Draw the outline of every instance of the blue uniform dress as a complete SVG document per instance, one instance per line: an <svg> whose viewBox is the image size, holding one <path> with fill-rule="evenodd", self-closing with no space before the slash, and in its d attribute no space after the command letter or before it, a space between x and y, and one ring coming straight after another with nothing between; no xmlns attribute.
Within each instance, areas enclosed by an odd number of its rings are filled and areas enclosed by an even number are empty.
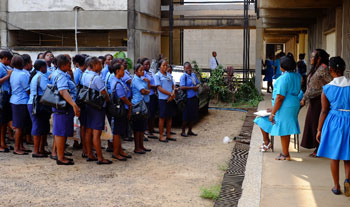
<svg viewBox="0 0 350 207"><path fill-rule="evenodd" d="M163 93L158 90L159 116L161 118L172 118L174 109L173 105L171 102L167 102L167 100L169 97L170 96ZM160 86L164 89L172 93L173 89L173 84L174 86L172 75L168 73L165 74L167 75L163 75L160 71L154 76L156 86Z"/></svg>
<svg viewBox="0 0 350 207"><path fill-rule="evenodd" d="M278 78L275 83L274 86L272 98L272 106L274 106L274 103L277 96L279 94L285 97L285 98L280 108L276 113L274 118L275 124L273 124L269 121L268 117L257 117L254 121L261 129L273 136L283 136L295 134L299 134L300 130L298 120L298 115L300 107L300 102L298 96L300 92L301 88L301 78L300 74L293 72L286 72Z"/></svg>
<svg viewBox="0 0 350 207"><path fill-rule="evenodd" d="M7 100L5 100L5 110L0 111L0 124L5 124L12 120L11 106L9 102L10 94L11 93L9 79L7 80L1 84L0 89L5 93L7 93ZM3 63L0 62L0 79L6 76L7 76L8 72L7 73L8 69Z"/></svg>
<svg viewBox="0 0 350 207"><path fill-rule="evenodd" d="M274 62L274 67L276 68L276 72L273 77L273 79L275 79L279 78L282 74L281 70L280 69L280 59L276 59Z"/></svg>
<svg viewBox="0 0 350 207"><path fill-rule="evenodd" d="M42 113L34 115L32 113L33 103L33 99L37 94L37 89L38 91L38 96L42 96L49 83L49 81L47 75L39 71L38 70L36 74L32 79L30 85L30 95L27 107L32 121L32 127L31 134L34 136L47 135L50 131L50 124L49 120L50 120L51 113ZM38 79L40 76L40 82L38 87Z"/></svg>
<svg viewBox="0 0 350 207"><path fill-rule="evenodd" d="M320 144L318 151L317 156L329 158L335 160L345 160L350 161L350 98L349 100L350 93L350 79L346 78L343 76L336 78L331 82L323 87L323 91L328 100L330 104L330 110L324 123L322 130Z"/></svg>
<svg viewBox="0 0 350 207"><path fill-rule="evenodd" d="M131 97L131 90L132 92L131 87L131 83L130 86L127 82L130 80L132 80L131 74L126 70L124 70L124 76L122 77L122 81L126 84L129 89L128 93L128 97Z"/></svg>
<svg viewBox="0 0 350 207"><path fill-rule="evenodd" d="M151 88L150 91L150 95L149 93L150 100L148 105L149 113L149 119L153 120L155 117L158 107L158 98L156 94L154 89ZM150 80L150 84L151 86L155 86L155 82L154 75L151 71L145 71L145 76L143 77L146 77Z"/></svg>
<svg viewBox="0 0 350 207"><path fill-rule="evenodd" d="M264 81L266 81L271 82L273 78L274 72L272 65L273 67L273 61L271 60L266 60L266 69L265 76L263 80Z"/></svg>
<svg viewBox="0 0 350 207"><path fill-rule="evenodd" d="M74 79L75 84L78 85L80 84L80 82L83 72L80 68L76 68L73 73Z"/></svg>
<svg viewBox="0 0 350 207"><path fill-rule="evenodd" d="M98 130L103 130L105 125L105 109L100 110L90 106L86 104L86 128L88 128ZM96 72L92 71L88 71L84 76L82 81L84 86L89 87L94 90L101 92L105 90L105 83L101 76L96 73Z"/></svg>
<svg viewBox="0 0 350 207"><path fill-rule="evenodd" d="M29 114L27 108L27 103L29 99L29 94L28 96L27 92L29 89L29 81L30 77L26 71L24 70L17 69L15 68L12 73L10 79L10 83L12 90L12 97L11 95L10 101L12 109L12 114L13 126L17 128L22 128L22 129L29 124L30 120Z"/></svg>
<svg viewBox="0 0 350 207"><path fill-rule="evenodd" d="M106 76L109 71L109 67L110 66L106 65L105 66L102 70L100 75L103 80L107 79L106 78Z"/></svg>
<svg viewBox="0 0 350 207"><path fill-rule="evenodd" d="M126 134L127 130L128 117L126 116L122 117L119 117L115 119L114 120L113 129L113 133L114 135L118 135L122 137L124 137L128 134ZM116 89L115 95L115 99L120 98L120 99L124 97L129 98L127 97L128 91L129 89L121 79L116 78L112 80L111 87L112 91L113 91L115 87L115 91ZM128 105L125 104L125 109L128 110Z"/></svg>
<svg viewBox="0 0 350 207"><path fill-rule="evenodd" d="M198 117L198 111L199 105L198 92L191 89L192 90L186 90L187 96L187 101L185 107L183 111L183 121L189 122L196 121ZM180 87L193 87L199 84L200 83L195 74L196 73L191 73L191 75L185 73L181 76L180 81Z"/></svg>
<svg viewBox="0 0 350 207"><path fill-rule="evenodd" d="M53 135L57 136L68 137L72 137L74 133L74 112L72 106L71 106L67 103L68 106L67 109L59 109L53 108ZM52 83L57 85L58 91L67 90L74 101L76 98L76 87L74 83L71 79L69 75L58 68L52 75L50 79L54 82Z"/></svg>
<svg viewBox="0 0 350 207"><path fill-rule="evenodd" d="M132 89L132 98L131 102L134 106L142 101L145 101L145 98L143 94L142 96L141 90L143 89L147 89L147 84L142 78L135 75L132 81L131 87ZM132 127L135 132L143 132L146 130L145 125L146 119L136 119L138 120L133 120Z"/></svg>
<svg viewBox="0 0 350 207"><path fill-rule="evenodd" d="M53 66L47 66L47 70L46 75L48 77L57 69Z"/></svg>

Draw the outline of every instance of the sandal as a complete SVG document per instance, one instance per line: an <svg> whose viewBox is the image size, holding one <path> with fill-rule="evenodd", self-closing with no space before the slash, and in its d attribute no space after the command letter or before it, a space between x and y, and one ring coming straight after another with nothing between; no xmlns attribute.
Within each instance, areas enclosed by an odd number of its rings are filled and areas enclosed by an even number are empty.
<svg viewBox="0 0 350 207"><path fill-rule="evenodd" d="M263 144L261 147L261 152L266 152L273 147L272 146L272 145L270 141L268 145Z"/></svg>
<svg viewBox="0 0 350 207"><path fill-rule="evenodd" d="M350 180L349 179L345 179L344 184L344 193L346 197L350 197Z"/></svg>
<svg viewBox="0 0 350 207"><path fill-rule="evenodd" d="M332 188L331 191L336 195L340 195L341 193L340 189L336 189Z"/></svg>
<svg viewBox="0 0 350 207"><path fill-rule="evenodd" d="M279 156L274 159L277 160L285 160L290 161L290 156L288 156L290 155L286 156L281 153L280 154Z"/></svg>

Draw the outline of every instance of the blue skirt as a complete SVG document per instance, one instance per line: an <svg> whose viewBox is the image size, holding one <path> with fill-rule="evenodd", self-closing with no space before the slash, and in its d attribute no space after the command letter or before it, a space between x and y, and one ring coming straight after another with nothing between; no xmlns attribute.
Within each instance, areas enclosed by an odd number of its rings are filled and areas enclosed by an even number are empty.
<svg viewBox="0 0 350 207"><path fill-rule="evenodd" d="M282 105L275 115L274 119L276 123L272 125L271 133L269 133L273 136L284 136L296 134L300 134L300 130L298 120L298 115L300 107L299 106L291 107L284 107L282 103Z"/></svg>
<svg viewBox="0 0 350 207"><path fill-rule="evenodd" d="M172 118L174 113L175 108L174 110L173 103L171 102L167 102L167 100L165 100L159 99L158 104L159 102L159 117L162 118Z"/></svg>
<svg viewBox="0 0 350 207"><path fill-rule="evenodd" d="M98 130L104 130L105 124L105 110L99 110L95 108L88 105L86 105L86 128Z"/></svg>
<svg viewBox="0 0 350 207"><path fill-rule="evenodd" d="M119 135L121 137L126 137L127 133L127 128L128 122L127 117L122 117L124 118L114 118L113 125L113 135Z"/></svg>
<svg viewBox="0 0 350 207"><path fill-rule="evenodd" d="M27 106L26 104L11 104L12 112L13 127L23 129L30 124L30 119L28 111Z"/></svg>
<svg viewBox="0 0 350 207"><path fill-rule="evenodd" d="M9 103L7 103L4 110L0 111L0 123L1 125L6 124L10 121L12 120L12 111L11 104Z"/></svg>
<svg viewBox="0 0 350 207"><path fill-rule="evenodd" d="M74 133L74 112L72 107L70 105L69 108L65 110L63 109L58 110L55 108L51 109L53 110L53 135L56 136L68 137L72 137Z"/></svg>
<svg viewBox="0 0 350 207"><path fill-rule="evenodd" d="M32 121L32 125L31 134L34 136L38 136L45 135L49 134L50 130L50 122L49 122L51 114L49 113L45 113L37 115L32 115L32 104L28 104L27 107Z"/></svg>
<svg viewBox="0 0 350 207"><path fill-rule="evenodd" d="M132 120L132 127L133 131L138 132L144 132L146 129L145 125L146 119L135 119L137 120Z"/></svg>
<svg viewBox="0 0 350 207"><path fill-rule="evenodd" d="M150 97L150 101L148 107L149 114L148 112L148 114L150 119L154 119L157 112L158 106L158 99L157 95L153 94L155 95L151 95Z"/></svg>
<svg viewBox="0 0 350 207"><path fill-rule="evenodd" d="M81 126L86 126L86 118L87 120L86 112L86 108L85 104L84 104L80 106L80 112L79 121Z"/></svg>
<svg viewBox="0 0 350 207"><path fill-rule="evenodd" d="M254 123L258 125L262 130L269 134L271 133L272 125L273 124L269 121L269 117L267 116L265 117L256 117L254 121Z"/></svg>
<svg viewBox="0 0 350 207"><path fill-rule="evenodd" d="M188 98L184 109L183 112L183 121L189 122L193 122L197 120L198 119L198 115L199 101L198 97L195 96L191 98Z"/></svg>
<svg viewBox="0 0 350 207"><path fill-rule="evenodd" d="M345 112L334 110L330 110L326 119L323 126L322 131L319 149L318 150L317 156L324 157L335 160L350 160L350 127L349 129L350 123L350 112Z"/></svg>

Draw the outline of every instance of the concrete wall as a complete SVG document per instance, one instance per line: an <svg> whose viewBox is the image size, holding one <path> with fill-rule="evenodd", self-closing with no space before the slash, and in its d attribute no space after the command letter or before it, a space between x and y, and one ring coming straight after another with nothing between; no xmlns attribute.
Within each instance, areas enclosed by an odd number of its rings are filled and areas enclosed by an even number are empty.
<svg viewBox="0 0 350 207"><path fill-rule="evenodd" d="M42 11L71 11L76 5L86 10L127 10L127 0L8 0L8 12L19 12Z"/></svg>
<svg viewBox="0 0 350 207"><path fill-rule="evenodd" d="M243 68L243 30L227 29L219 29L211 30L184 30L184 61L189 61L196 60L199 66L205 68L209 68L209 60L212 55L212 51L216 51L219 64L226 66L233 66L236 68ZM251 37L250 50L250 67L255 69L255 61L256 59L255 54L256 30L250 30Z"/></svg>

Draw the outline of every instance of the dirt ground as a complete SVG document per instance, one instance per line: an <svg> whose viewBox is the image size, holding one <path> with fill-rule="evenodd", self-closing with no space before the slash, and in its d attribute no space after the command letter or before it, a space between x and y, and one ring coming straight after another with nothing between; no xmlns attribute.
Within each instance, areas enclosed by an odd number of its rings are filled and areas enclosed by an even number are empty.
<svg viewBox="0 0 350 207"><path fill-rule="evenodd" d="M226 136L238 136L246 113L240 112L210 110L208 115L202 118L200 122L194 127L194 132L199 133L198 137L184 138L180 136L180 129L173 129L176 133L177 142L162 143L157 140L151 140L145 143L146 147L151 148L152 152L142 155L133 154L133 142L124 142L123 146L134 157L126 162L114 161L113 165L101 166L87 162L81 157L81 151L74 151L73 158L75 162L75 166L57 166L52 159L34 159L29 156L16 156L11 153L5 154L0 154L0 206L115 206L119 207L167 206L214 206L212 201L200 198L200 189L221 183L224 172L218 166L230 161L233 143L224 145L221 140ZM104 151L104 156L110 160L111 154ZM70 147L67 151L73 151Z"/></svg>

